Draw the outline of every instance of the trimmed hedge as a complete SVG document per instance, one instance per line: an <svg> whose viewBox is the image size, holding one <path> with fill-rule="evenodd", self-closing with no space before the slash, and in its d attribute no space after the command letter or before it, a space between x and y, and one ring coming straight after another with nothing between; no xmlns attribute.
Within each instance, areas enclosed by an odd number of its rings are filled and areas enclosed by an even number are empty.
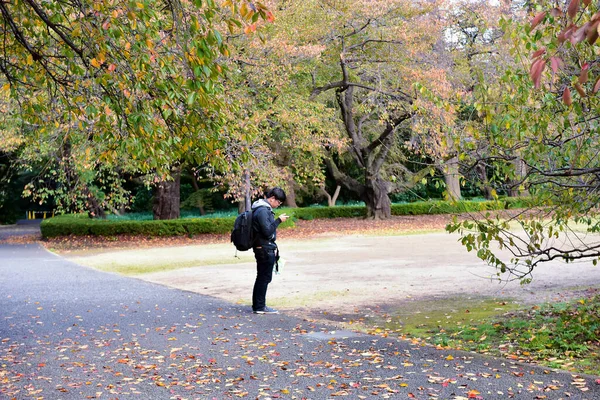
<svg viewBox="0 0 600 400"><path fill-rule="evenodd" d="M64 215L44 220L41 225L41 233L44 238L73 235L80 236L90 235L99 236L113 236L122 234L152 236L178 236L214 233L219 234L231 232L235 217L223 218L214 218L167 220L123 221L99 220L70 215Z"/></svg>
<svg viewBox="0 0 600 400"><path fill-rule="evenodd" d="M189 236L203 234L221 234L230 233L236 217L201 218L170 220L144 220L140 221L126 220L105 220L91 219L85 215L71 215L57 216L44 220L41 225L42 237L47 238L72 235L79 236L93 235L98 236L114 236L123 234L149 236ZM409 215L448 214L514 208L521 208L531 206L531 200L522 198L508 198L496 201L432 201L397 204L392 204L392 215ZM283 228L295 226L293 220L298 219L308 220L330 218L345 218L364 217L366 213L366 206L338 206L334 207L321 207L299 208L285 210L293 217L279 226Z"/></svg>

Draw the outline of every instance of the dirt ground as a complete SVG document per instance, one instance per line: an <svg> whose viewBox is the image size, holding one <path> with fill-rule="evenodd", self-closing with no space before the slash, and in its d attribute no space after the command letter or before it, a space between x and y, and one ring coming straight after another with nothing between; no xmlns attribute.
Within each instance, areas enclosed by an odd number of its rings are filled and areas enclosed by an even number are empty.
<svg viewBox="0 0 600 400"><path fill-rule="evenodd" d="M376 308L410 307L420 300L438 299L441 307L446 299L494 298L510 300L525 304L569 298L588 288L600 286L600 269L588 261L568 264L557 262L543 264L534 271L533 283L524 286L517 282L499 281L495 271L458 243L458 236L445 233L443 227L449 218L444 216L430 217L398 217L384 223L359 221L345 223L335 220L301 221L297 229L281 230L278 242L285 263L270 285L267 298L268 305L293 313L310 310L311 314L352 315ZM252 252L237 253L226 237L222 235L199 240L182 238L157 241L142 241L132 238L103 243L64 241L46 242L46 246L79 264L117 272L127 268L165 270L157 272L135 274L136 278L249 306L255 273L255 266Z"/></svg>

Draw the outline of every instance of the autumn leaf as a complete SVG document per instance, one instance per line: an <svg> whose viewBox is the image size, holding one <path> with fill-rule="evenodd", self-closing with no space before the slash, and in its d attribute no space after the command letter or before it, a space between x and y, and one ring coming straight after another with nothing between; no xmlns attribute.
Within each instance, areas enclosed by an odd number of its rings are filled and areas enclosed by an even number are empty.
<svg viewBox="0 0 600 400"><path fill-rule="evenodd" d="M563 62L560 58L553 56L554 57L550 57L550 62L552 71L555 73L557 73L560 68L562 68L563 64Z"/></svg>
<svg viewBox="0 0 600 400"><path fill-rule="evenodd" d="M544 46L533 53L532 58L535 58L540 56L545 53L546 53L546 49Z"/></svg>
<svg viewBox="0 0 600 400"><path fill-rule="evenodd" d="M572 99L570 89L567 87L566 87L563 93L562 98L563 102L568 106L570 106L572 103Z"/></svg>
<svg viewBox="0 0 600 400"><path fill-rule="evenodd" d="M544 11L539 13L532 19L531 24L530 30L532 30L544 19L546 15L546 11Z"/></svg>
<svg viewBox="0 0 600 400"><path fill-rule="evenodd" d="M577 91L581 97L586 97L586 93L585 92L581 85L578 83L577 82L574 86Z"/></svg>
<svg viewBox="0 0 600 400"><path fill-rule="evenodd" d="M574 19L579 9L579 0L571 0L571 2L569 4L567 11L568 16L572 19Z"/></svg>
<svg viewBox="0 0 600 400"><path fill-rule="evenodd" d="M597 93L600 89L600 77L598 78L597 79L595 83L592 91L593 93Z"/></svg>
<svg viewBox="0 0 600 400"><path fill-rule="evenodd" d="M534 86L536 89L539 88L541 80L541 76L546 64L546 61L542 59L537 59L539 60L535 60L531 66L530 71L530 75L534 83Z"/></svg>
<svg viewBox="0 0 600 400"><path fill-rule="evenodd" d="M593 21L587 33L586 38L589 44L594 44L598 38L599 34L598 30L600 23L600 21L595 21L594 23Z"/></svg>

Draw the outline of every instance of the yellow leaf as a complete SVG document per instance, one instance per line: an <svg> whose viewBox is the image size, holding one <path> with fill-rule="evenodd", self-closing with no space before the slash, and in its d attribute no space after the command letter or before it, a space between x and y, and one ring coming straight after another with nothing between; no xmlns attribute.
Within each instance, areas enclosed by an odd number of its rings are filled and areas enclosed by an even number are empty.
<svg viewBox="0 0 600 400"><path fill-rule="evenodd" d="M99 61L95 59L97 58L93 58L91 61L92 66L95 66L93 67L99 68L101 64L101 63L97 62Z"/></svg>

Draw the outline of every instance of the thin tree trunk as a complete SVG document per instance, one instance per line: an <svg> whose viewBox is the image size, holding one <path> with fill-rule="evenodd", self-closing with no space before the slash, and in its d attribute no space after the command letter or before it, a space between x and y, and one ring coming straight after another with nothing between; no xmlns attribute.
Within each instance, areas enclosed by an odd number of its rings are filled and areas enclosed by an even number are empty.
<svg viewBox="0 0 600 400"><path fill-rule="evenodd" d="M328 204L328 206L331 207L335 206L338 197L341 189L341 185L337 185L333 196L330 195L325 189L326 188L320 188L320 193L325 194L323 195L327 198Z"/></svg>
<svg viewBox="0 0 600 400"><path fill-rule="evenodd" d="M161 181L154 187L153 216L155 220L163 220L176 219L180 217L180 181L181 171L175 168L172 172L173 181Z"/></svg>
<svg viewBox="0 0 600 400"><path fill-rule="evenodd" d="M100 205L96 197L92 194L87 186L84 186L83 193L88 199L86 203L87 205L88 213L91 218L97 218L106 219L106 213L104 209Z"/></svg>
<svg viewBox="0 0 600 400"><path fill-rule="evenodd" d="M479 163L476 168L477 172L482 183L482 188L484 196L487 200L492 200L494 199L493 192L493 188L490 186L489 181L487 175L487 169L485 165L481 163Z"/></svg>
<svg viewBox="0 0 600 400"><path fill-rule="evenodd" d="M458 157L453 157L445 162L442 167L442 171L446 185L446 196L448 200L459 200L462 198L460 186L460 178L458 161Z"/></svg>
<svg viewBox="0 0 600 400"><path fill-rule="evenodd" d="M511 197L529 196L529 192L522 184L522 182L525 178L527 174L527 169L526 165L520 157L518 157L513 160L513 166L515 169L515 180L510 186L508 190L508 195Z"/></svg>
<svg viewBox="0 0 600 400"><path fill-rule="evenodd" d="M297 208L295 187L295 183L293 179L294 178L290 176L288 180L287 190L286 193L286 197L285 206L290 207Z"/></svg>
<svg viewBox="0 0 600 400"><path fill-rule="evenodd" d="M244 207L244 211L250 210L252 205L250 192L251 190L251 183L250 174L249 170L246 169L244 172L245 186L245 196Z"/></svg>

